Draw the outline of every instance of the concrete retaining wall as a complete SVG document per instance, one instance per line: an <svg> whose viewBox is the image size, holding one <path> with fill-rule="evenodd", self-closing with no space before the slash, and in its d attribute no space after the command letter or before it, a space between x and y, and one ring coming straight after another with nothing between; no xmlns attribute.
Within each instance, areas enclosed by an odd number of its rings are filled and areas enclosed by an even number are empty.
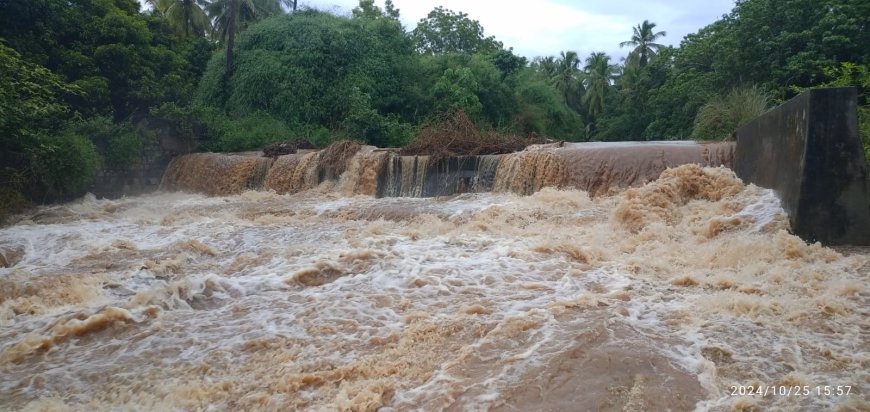
<svg viewBox="0 0 870 412"><path fill-rule="evenodd" d="M88 190L99 198L116 198L144 194L158 189L169 162L176 156L189 153L193 150L195 142L191 142L176 136L169 125L156 119L150 118L140 122L139 127L146 127L156 133L157 139L144 147L138 162L128 170L114 170L105 168L100 170Z"/></svg>
<svg viewBox="0 0 870 412"><path fill-rule="evenodd" d="M747 182L775 190L789 215L793 232L808 241L819 241L825 244L851 244L870 245L870 199L868 195L867 170L857 126L857 95L855 87L813 89L803 93L738 129L734 169L740 178Z"/></svg>

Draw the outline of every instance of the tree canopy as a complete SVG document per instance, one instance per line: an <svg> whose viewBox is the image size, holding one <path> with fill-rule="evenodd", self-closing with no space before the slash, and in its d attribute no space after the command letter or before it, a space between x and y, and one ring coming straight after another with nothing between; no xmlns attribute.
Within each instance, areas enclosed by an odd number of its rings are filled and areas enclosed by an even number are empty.
<svg viewBox="0 0 870 412"><path fill-rule="evenodd" d="M471 20L466 13L453 11L439 6L430 12L425 19L420 20L412 34L417 48L421 53L464 53L493 52L502 48L502 43L497 41L491 36L485 38L483 26L476 20Z"/></svg>
<svg viewBox="0 0 870 412"><path fill-rule="evenodd" d="M309 10L269 19L250 28L242 34L236 48L237 60L232 77L225 84L226 72L219 52L211 61L195 96L198 104L215 108L236 117L260 113L280 120L301 135L316 135L324 130L333 130L379 145L398 145L407 141L416 126L445 112L464 110L477 120L490 126L551 134L561 138L576 139L582 123L578 114L572 112L558 95L549 93L528 99L526 95L541 80L527 72L526 60L492 43L476 52L417 53L414 35L405 32L391 3L383 10L364 0L350 18ZM558 117L546 118L550 113L558 113Z"/></svg>

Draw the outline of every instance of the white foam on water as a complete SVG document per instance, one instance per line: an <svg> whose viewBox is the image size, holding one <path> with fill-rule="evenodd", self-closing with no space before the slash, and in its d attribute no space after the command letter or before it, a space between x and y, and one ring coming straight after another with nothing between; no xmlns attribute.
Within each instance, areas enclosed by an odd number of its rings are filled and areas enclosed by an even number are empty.
<svg viewBox="0 0 870 412"><path fill-rule="evenodd" d="M705 198L667 200L668 210L625 210L628 193L592 199L580 191L545 189L531 196L479 193L432 199L344 197L318 190L289 195L253 191L222 198L168 192L117 200L87 199L39 211L28 221L0 230L0 245L25 244L25 256L15 267L0 269L0 406L15 409L61 403L76 409L237 409L484 410L495 409L628 407L721 410L739 406L727 387L742 384L851 384L858 397L760 397L751 400L762 408L823 408L866 403L869 355L863 330L867 327L866 257L846 257L783 232L784 216L772 191L730 184L732 177L718 169L685 169L663 180L707 178L725 188ZM624 215L644 224L638 231L625 228ZM656 183L631 196L658 196ZM589 392L559 390L587 384Z"/></svg>

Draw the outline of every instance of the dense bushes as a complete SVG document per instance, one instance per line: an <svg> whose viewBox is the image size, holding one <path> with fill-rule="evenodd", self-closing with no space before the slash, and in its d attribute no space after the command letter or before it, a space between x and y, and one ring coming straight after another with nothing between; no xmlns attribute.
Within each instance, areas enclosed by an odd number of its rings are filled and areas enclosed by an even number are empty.
<svg viewBox="0 0 870 412"><path fill-rule="evenodd" d="M74 122L67 126L67 133L89 139L101 154L106 169L118 171L128 170L139 162L144 146L154 140L154 133L141 129L137 129L128 122L115 123L110 118L103 116L99 116L83 121Z"/></svg>
<svg viewBox="0 0 870 412"><path fill-rule="evenodd" d="M412 78L413 48L399 24L390 20L349 19L312 11L306 11L269 19L246 30L238 39L232 76L225 82L225 60L220 52L211 59L196 95L197 104L224 111L234 118L269 115L285 123L288 130L300 131L314 128L341 129L352 135L374 140L383 139L384 132L394 129L388 114L406 114L410 108L405 107Z"/></svg>
<svg viewBox="0 0 870 412"><path fill-rule="evenodd" d="M258 150L271 143L283 140L294 134L284 123L262 112L256 112L235 119L229 120L221 114L213 113L206 118L209 129L209 139L203 141L203 145L205 149L213 151L236 151Z"/></svg>
<svg viewBox="0 0 870 412"><path fill-rule="evenodd" d="M11 191L23 191L34 196L49 198L63 197L75 193L90 181L100 164L100 160L93 145L87 137L76 133L70 126L76 118L62 98L80 93L79 89L66 83L57 75L43 67L23 60L17 52L0 44L0 121L0 152L4 165L0 171L0 181L5 188L4 199L19 199ZM23 204L17 200L4 203L9 207Z"/></svg>
<svg viewBox="0 0 870 412"><path fill-rule="evenodd" d="M508 50L489 50L477 54L461 53L417 54L411 37L394 18L369 12L347 18L310 10L269 19L249 28L238 38L232 75L227 78L224 53L217 53L210 62L197 91L195 101L200 106L227 113L233 123L244 123L253 116L269 125L269 129L286 133L283 138L304 137L324 145L339 137L355 138L379 146L399 146L407 143L421 124L442 114L463 110L481 126L522 133L536 133L575 141L583 127L582 121L537 73L525 66L525 61ZM228 135L237 136L226 127L212 135L207 147L223 150L255 147L269 140L280 140L251 135L248 144L225 143ZM332 131L332 135L324 139L323 130Z"/></svg>
<svg viewBox="0 0 870 412"><path fill-rule="evenodd" d="M100 158L93 144L87 137L76 133L72 130L64 130L58 135L50 137L39 136L33 146L29 148L30 164L34 178L44 187L45 196L56 199L72 194L78 193L89 184L100 166Z"/></svg>
<svg viewBox="0 0 870 412"><path fill-rule="evenodd" d="M126 170L138 162L143 147L153 139L153 134L133 126L130 119L141 119L150 107L168 102L185 105L189 102L205 61L211 54L213 45L205 39L180 40L162 18L139 13L140 4L134 0L9 0L2 2L0 17L0 162L0 185L3 199L19 199L21 193L38 202L65 199L82 194L100 167L112 170ZM20 205L24 203L14 200L3 204Z"/></svg>
<svg viewBox="0 0 870 412"><path fill-rule="evenodd" d="M666 137L709 136L711 131L704 130L705 121L695 118L706 103L717 105L728 96L732 89L756 85L770 96L772 104L782 103L806 88L827 85L835 77L831 71L845 62L861 65L870 64L870 30L864 17L870 13L870 3L863 1L841 0L747 0L738 2L732 12L718 21L686 37L678 48L673 51L664 68L666 76L664 83L650 91L649 108L654 114L645 133L649 137ZM709 109L701 114L708 118Z"/></svg>

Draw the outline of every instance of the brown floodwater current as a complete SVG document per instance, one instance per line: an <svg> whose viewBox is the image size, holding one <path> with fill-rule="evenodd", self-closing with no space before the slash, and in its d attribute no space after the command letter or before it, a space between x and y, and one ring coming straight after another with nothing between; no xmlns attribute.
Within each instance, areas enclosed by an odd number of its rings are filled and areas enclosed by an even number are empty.
<svg viewBox="0 0 870 412"><path fill-rule="evenodd" d="M115 200L85 199L43 208L0 230L0 287L0 410L380 410L619 411L680 410L870 410L870 306L868 249L832 249L795 238L773 192L743 184L728 169L681 165L640 188L589 195L585 191L544 188L527 197L504 192L464 194L437 198L381 198L343 193L340 182L298 192L250 191L219 197L182 193L161 193ZM748 385L764 388L807 387L810 394L746 394ZM252 160L246 167L266 171Z"/></svg>

